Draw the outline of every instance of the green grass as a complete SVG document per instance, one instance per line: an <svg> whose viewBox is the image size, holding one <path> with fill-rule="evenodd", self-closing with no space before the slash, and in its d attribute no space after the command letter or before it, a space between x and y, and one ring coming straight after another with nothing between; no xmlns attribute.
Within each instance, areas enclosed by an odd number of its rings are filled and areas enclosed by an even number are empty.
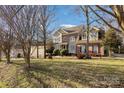
<svg viewBox="0 0 124 93"><path fill-rule="evenodd" d="M3 62L0 63L0 87L47 87L45 88L50 87L59 87L63 88L68 87L110 87L124 87L124 59L103 58L101 59L97 58L86 60L80 60L72 58L57 58L55 59L32 59L31 62L31 69L27 69L26 70L24 61L19 59L12 59L13 63L8 65Z"/></svg>

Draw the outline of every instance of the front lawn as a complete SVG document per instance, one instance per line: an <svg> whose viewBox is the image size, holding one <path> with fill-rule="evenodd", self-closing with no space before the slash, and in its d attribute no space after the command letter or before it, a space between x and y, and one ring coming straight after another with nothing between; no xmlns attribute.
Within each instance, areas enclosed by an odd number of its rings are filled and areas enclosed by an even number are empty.
<svg viewBox="0 0 124 93"><path fill-rule="evenodd" d="M56 59L58 58L54 59L32 59L31 62L31 69L27 69L26 70L24 61L19 59L13 60L13 63L8 65L3 62L0 63L0 87L47 87L45 88L52 87L62 87L60 88L69 87L113 87L124 87L124 59L114 59L106 58L100 59L98 58L94 59L86 60L70 59L64 58Z"/></svg>

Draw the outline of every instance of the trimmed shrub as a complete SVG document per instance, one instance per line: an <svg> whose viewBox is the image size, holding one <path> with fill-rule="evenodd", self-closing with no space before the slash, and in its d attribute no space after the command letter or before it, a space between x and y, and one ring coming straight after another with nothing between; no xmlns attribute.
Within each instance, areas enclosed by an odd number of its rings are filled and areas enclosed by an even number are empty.
<svg viewBox="0 0 124 93"><path fill-rule="evenodd" d="M86 56L84 54L80 53L78 54L77 55L78 60L79 59L82 59Z"/></svg>
<svg viewBox="0 0 124 93"><path fill-rule="evenodd" d="M62 56L66 56L68 53L67 49L62 49L60 52L61 57Z"/></svg>
<svg viewBox="0 0 124 93"><path fill-rule="evenodd" d="M54 47L52 47L48 49L47 48L46 52L52 54L53 54Z"/></svg>
<svg viewBox="0 0 124 93"><path fill-rule="evenodd" d="M45 52L49 54L47 55L49 59L52 59L54 47L50 47L50 48L46 50L47 51Z"/></svg>
<svg viewBox="0 0 124 93"><path fill-rule="evenodd" d="M59 49L55 49L53 52L53 55L58 56L56 55L60 55L60 50Z"/></svg>

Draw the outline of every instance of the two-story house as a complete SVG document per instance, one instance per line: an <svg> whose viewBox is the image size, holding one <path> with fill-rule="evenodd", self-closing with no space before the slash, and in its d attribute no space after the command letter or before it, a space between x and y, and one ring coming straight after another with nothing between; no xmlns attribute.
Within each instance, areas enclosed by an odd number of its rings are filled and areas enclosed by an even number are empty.
<svg viewBox="0 0 124 93"><path fill-rule="evenodd" d="M55 49L63 49L63 48L68 50L68 53L72 54L76 54L80 52L82 53L86 53L87 36L86 31L86 27L81 25L82 26L68 27L70 28L62 27L54 32L53 37L53 41L55 45ZM101 46L102 40L101 40L104 34L104 31L95 27L93 27L90 29L89 38L89 52L96 53L96 54L101 53L99 54L104 55L104 47Z"/></svg>

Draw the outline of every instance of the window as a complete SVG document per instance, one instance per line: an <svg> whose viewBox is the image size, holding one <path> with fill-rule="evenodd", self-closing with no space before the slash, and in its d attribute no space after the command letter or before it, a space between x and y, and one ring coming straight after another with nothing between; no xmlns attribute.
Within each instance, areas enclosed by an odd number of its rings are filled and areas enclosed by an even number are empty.
<svg viewBox="0 0 124 93"><path fill-rule="evenodd" d="M90 39L97 39L97 34L99 33L95 32L92 32L90 35Z"/></svg>
<svg viewBox="0 0 124 93"><path fill-rule="evenodd" d="M86 33L83 33L82 38L82 39L86 39Z"/></svg>
<svg viewBox="0 0 124 93"><path fill-rule="evenodd" d="M56 49L60 49L60 45L58 43L56 46Z"/></svg>
<svg viewBox="0 0 124 93"><path fill-rule="evenodd" d="M84 53L86 52L86 48L85 45L81 45L81 52Z"/></svg>
<svg viewBox="0 0 124 93"><path fill-rule="evenodd" d="M93 50L94 53L98 53L98 46L96 45L94 45Z"/></svg>
<svg viewBox="0 0 124 93"><path fill-rule="evenodd" d="M70 41L75 41L75 37L73 35L71 38L70 36Z"/></svg>
<svg viewBox="0 0 124 93"><path fill-rule="evenodd" d="M61 37L57 37L55 38L54 39L55 44L56 43L60 43L61 41Z"/></svg>

